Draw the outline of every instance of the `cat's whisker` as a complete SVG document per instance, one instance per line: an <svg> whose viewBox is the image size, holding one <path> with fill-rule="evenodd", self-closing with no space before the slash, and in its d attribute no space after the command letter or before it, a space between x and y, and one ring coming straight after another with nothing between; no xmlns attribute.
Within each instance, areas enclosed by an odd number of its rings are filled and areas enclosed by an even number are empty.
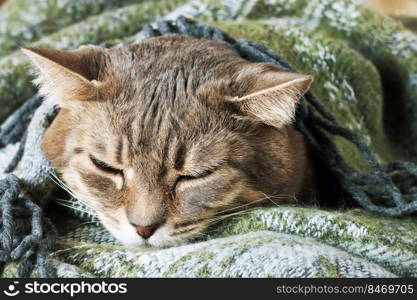
<svg viewBox="0 0 417 300"><path fill-rule="evenodd" d="M273 197L268 195L264 193L261 193L264 195L265 199L266 199L273 203L274 205L279 206L276 202L272 200Z"/></svg>
<svg viewBox="0 0 417 300"><path fill-rule="evenodd" d="M89 211L87 210L81 206L77 205L76 202L70 201L72 200L60 199L56 198L58 204L65 205L69 207L71 206L73 208L79 210L84 210ZM95 212L90 212L93 213Z"/></svg>
<svg viewBox="0 0 417 300"><path fill-rule="evenodd" d="M64 199L60 198L55 198L55 200L56 200L63 203L73 204L77 203L77 200Z"/></svg>
<svg viewBox="0 0 417 300"><path fill-rule="evenodd" d="M74 210L79 212L88 214L89 215L96 215L90 211L86 210L76 206L71 205L58 201L57 202L57 203L63 206Z"/></svg>
<svg viewBox="0 0 417 300"><path fill-rule="evenodd" d="M215 224L224 220L228 218L237 216L249 213L254 210L258 209L258 207L251 208L244 210L242 210L228 214L225 215L221 213L223 213L227 211L239 209L261 201L268 200L274 204L278 207L280 205L271 199L287 199L290 197L294 197L292 198L297 199L293 196L284 194L274 195L268 195L264 193L262 194L265 196L249 203L239 206L224 210L218 213L222 215L216 216L214 217L209 220L210 224L211 225Z"/></svg>
<svg viewBox="0 0 417 300"><path fill-rule="evenodd" d="M59 178L54 172L50 172L50 176L49 177L59 186L67 192L74 198L82 203L86 206L92 209L94 209L92 205L87 201L78 195L76 195L74 191Z"/></svg>
<svg viewBox="0 0 417 300"><path fill-rule="evenodd" d="M195 239L197 239L201 237L209 238L210 236L209 234L202 232L198 233L197 232L194 236Z"/></svg>
<svg viewBox="0 0 417 300"><path fill-rule="evenodd" d="M93 216L97 216L95 210L88 206L85 206L85 208L81 206L76 204L77 202L77 200L71 200L65 199L55 198L56 202L61 205L72 209L76 211L82 212Z"/></svg>
<svg viewBox="0 0 417 300"><path fill-rule="evenodd" d="M258 208L253 208L243 211L241 211L234 213L222 216L216 217L212 219L209 221L210 225L211 226L212 226L229 218L238 216L247 214ZM216 231L216 229L213 229L205 232L210 233Z"/></svg>
<svg viewBox="0 0 417 300"><path fill-rule="evenodd" d="M213 221L220 221L233 216L236 216L248 213L259 208L256 207L255 208L251 208L246 210L243 210L239 211L224 215L216 216L210 219L209 222L211 223Z"/></svg>
<svg viewBox="0 0 417 300"><path fill-rule="evenodd" d="M274 204L278 206L278 204L270 200L272 199L270 198L283 199L287 199L288 197L288 196L283 194L277 195L268 195L264 194L264 197L258 199L244 204L242 205L232 207L218 212L218 214L221 214L225 212L234 210L242 208L256 204L256 203L268 200L274 203Z"/></svg>
<svg viewBox="0 0 417 300"><path fill-rule="evenodd" d="M60 187L66 191L72 196L74 196L74 194L72 190L55 174L52 172L50 172L49 176L52 180L55 183Z"/></svg>
<svg viewBox="0 0 417 300"><path fill-rule="evenodd" d="M254 201L252 201L248 203L242 204L244 205L234 206L218 212L217 214L223 214L225 212L236 210L242 208L253 205L256 203L266 200L266 198L261 198Z"/></svg>
<svg viewBox="0 0 417 300"><path fill-rule="evenodd" d="M295 195L282 194L276 195L268 195L264 193L263 194L267 200L268 200L277 206L279 206L280 205L271 199L292 199L296 202L298 202L298 200L295 196Z"/></svg>
<svg viewBox="0 0 417 300"><path fill-rule="evenodd" d="M79 227L90 224L95 224L98 222L96 221L86 221L88 222L83 222L77 225L77 227Z"/></svg>
<svg viewBox="0 0 417 300"><path fill-rule="evenodd" d="M198 227L194 228L193 229L183 234L178 234L178 236L184 235L188 235L188 236L192 235L193 239L195 239L199 238L203 236L207 238L209 237L209 234L206 234L208 233L203 231Z"/></svg>

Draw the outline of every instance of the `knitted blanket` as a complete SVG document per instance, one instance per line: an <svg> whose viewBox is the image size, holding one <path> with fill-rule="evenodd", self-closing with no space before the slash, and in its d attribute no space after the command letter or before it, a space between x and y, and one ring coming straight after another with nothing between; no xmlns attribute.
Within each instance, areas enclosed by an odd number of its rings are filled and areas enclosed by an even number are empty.
<svg viewBox="0 0 417 300"><path fill-rule="evenodd" d="M71 4L71 0L33 1L14 0L4 5L0 21L17 25L1 36L0 57L0 122L4 121L0 128L0 178L11 180L10 171L24 183L31 183L25 192L45 210L58 231L57 240L45 261L35 261L55 267L57 277L378 277L417 276L417 220L415 215L399 218L389 218L360 209L326 209L315 207L277 205L271 201L271 207L254 209L218 217L218 222L199 240L181 246L164 249L125 249L98 222L94 213L75 199L62 199L51 191L58 181L40 149L42 135L57 110L34 95L37 91L30 83L32 76L27 70L27 61L12 42L17 36L24 43L61 49L73 48L85 43L112 46L139 41L145 37L144 24L163 19L174 19L182 15L212 24L235 38L250 40L263 45L277 53L299 71L314 75L316 79L312 92L339 123L361 136L381 162L400 160L416 161L417 155L417 37L393 20L377 14L362 6L360 1L336 0L260 0L238 1L202 0L194 1L112 1L107 7L104 1L81 1L83 9ZM367 170L367 164L352 144L336 137L334 141L345 160L359 170ZM10 255L17 260L4 266L2 275L9 278L24 273L17 267L19 260L27 259L32 254L15 251ZM24 22L18 20L23 12L17 9L24 2L26 8ZM5 208L2 212L3 227L8 212ZM6 253L2 250L12 246L2 244L0 258ZM44 276L34 271L31 276ZM46 24L54 24L55 32ZM28 31L37 34L21 34Z"/></svg>

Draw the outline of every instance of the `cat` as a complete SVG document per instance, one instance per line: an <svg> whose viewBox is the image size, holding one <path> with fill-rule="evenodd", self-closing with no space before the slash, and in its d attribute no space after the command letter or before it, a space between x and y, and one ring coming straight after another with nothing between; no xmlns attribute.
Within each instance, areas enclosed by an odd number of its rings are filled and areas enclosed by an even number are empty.
<svg viewBox="0 0 417 300"><path fill-rule="evenodd" d="M83 46L76 50L59 50L23 47L22 51L30 58L38 73L36 81L47 101L51 101L61 107L58 115L44 135L42 149L61 178L77 197L89 203L112 235L127 247L165 247L183 244L204 234L219 214L229 213L268 203L295 203L299 198L301 202L313 187L313 173L303 136L292 125L298 101L308 90L313 81L313 76L286 72L271 64L249 62L225 44L213 41L174 35L149 39L127 46L105 49L95 46Z"/></svg>

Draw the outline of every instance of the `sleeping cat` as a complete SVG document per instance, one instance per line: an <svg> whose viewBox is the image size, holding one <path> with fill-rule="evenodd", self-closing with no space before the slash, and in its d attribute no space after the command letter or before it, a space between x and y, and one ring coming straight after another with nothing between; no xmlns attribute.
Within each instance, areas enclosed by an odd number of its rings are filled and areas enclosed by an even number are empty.
<svg viewBox="0 0 417 300"><path fill-rule="evenodd" d="M91 205L106 228L123 244L130 247L146 245L162 247L180 244L199 236L214 222L215 216L267 203L293 203L299 199L304 200L313 178L302 135L291 126L299 98L308 90L313 80L311 76L285 72L270 64L249 62L224 44L208 40L172 35L146 40L138 44L105 50L91 45L72 51L32 48L21 49L29 56L39 72L37 82L47 101L53 101L62 109L45 134L43 141L43 150L62 179L75 195Z"/></svg>

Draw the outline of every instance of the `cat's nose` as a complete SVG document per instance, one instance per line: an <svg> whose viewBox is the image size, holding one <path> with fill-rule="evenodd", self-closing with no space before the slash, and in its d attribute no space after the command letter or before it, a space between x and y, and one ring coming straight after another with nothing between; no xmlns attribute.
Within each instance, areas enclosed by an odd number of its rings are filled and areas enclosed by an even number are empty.
<svg viewBox="0 0 417 300"><path fill-rule="evenodd" d="M154 223L156 224L154 224L147 226L139 226L132 224L135 228L137 233L143 238L146 239L150 237L156 230L160 225L160 223L158 224Z"/></svg>

